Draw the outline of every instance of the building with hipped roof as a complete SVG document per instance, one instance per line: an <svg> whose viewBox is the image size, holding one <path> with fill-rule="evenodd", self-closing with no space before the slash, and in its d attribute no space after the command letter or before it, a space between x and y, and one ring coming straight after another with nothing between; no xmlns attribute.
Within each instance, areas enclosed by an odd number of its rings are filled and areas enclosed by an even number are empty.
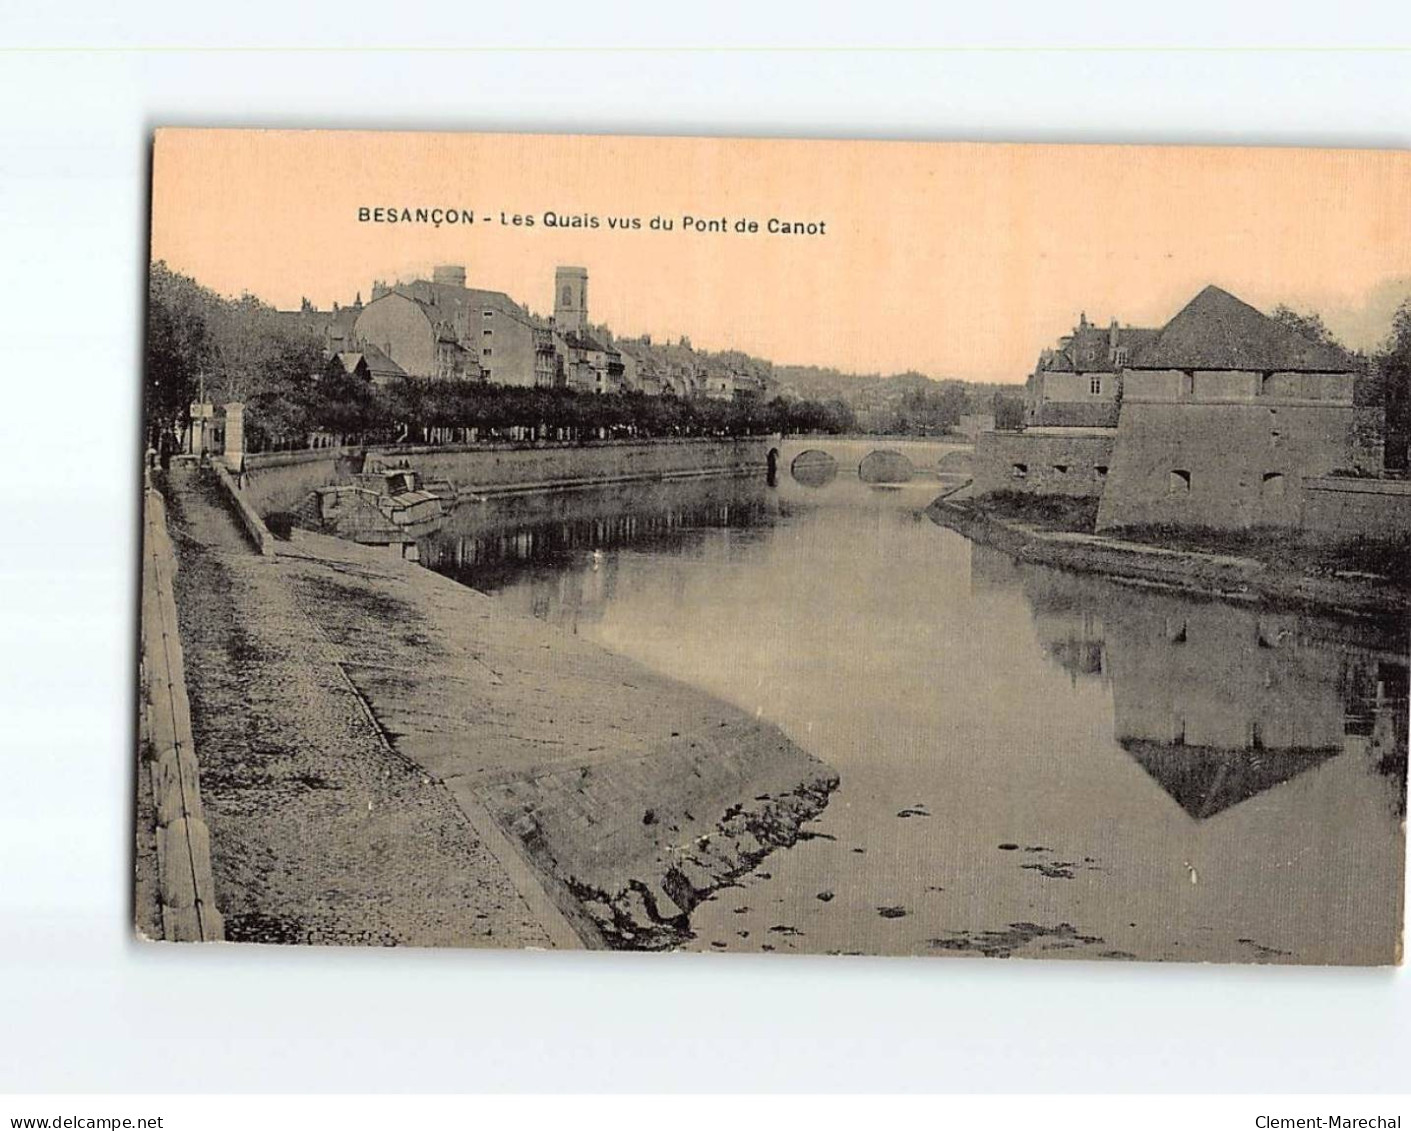
<svg viewBox="0 0 1411 1131"><path fill-rule="evenodd" d="M1231 529L1301 524L1305 481L1353 466L1353 387L1359 363L1342 348L1307 337L1214 285L1202 289L1123 370L1122 404L1110 468L1098 511L1098 528L1163 524Z"/></svg>
<svg viewBox="0 0 1411 1131"><path fill-rule="evenodd" d="M1353 395L1362 363L1340 347L1312 338L1213 285L1204 288L1157 332L1110 326L1105 332L1081 319L1075 333L1043 356L1029 387L1031 427L1019 432L989 432L976 437L976 494L1001 491L1097 498L1097 529L1162 526L1225 529L1284 527L1342 537L1350 531L1333 528L1328 513L1351 514L1345 495L1356 494L1359 507L1351 533L1377 533L1379 526L1411 531L1411 497L1397 484L1372 484L1348 476L1375 470ZM1073 406L1081 404L1085 380L1093 409L1116 426L1074 426Z"/></svg>

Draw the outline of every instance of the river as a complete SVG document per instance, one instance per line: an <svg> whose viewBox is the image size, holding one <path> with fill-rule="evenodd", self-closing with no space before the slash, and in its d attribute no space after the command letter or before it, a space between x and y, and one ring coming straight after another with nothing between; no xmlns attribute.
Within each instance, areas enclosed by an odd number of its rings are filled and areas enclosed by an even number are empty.
<svg viewBox="0 0 1411 1131"><path fill-rule="evenodd" d="M1408 643L1404 627L1328 620L1215 602L1019 563L931 522L923 509L939 490L934 478L891 488L870 487L848 472L816 487L796 482L784 468L775 487L759 479L716 479L623 486L464 504L422 552L425 564L533 615L767 718L839 772L842 786L801 843L772 855L740 886L720 892L692 912L693 950L1129 958L1152 960L1386 963L1395 959L1402 915Z"/></svg>

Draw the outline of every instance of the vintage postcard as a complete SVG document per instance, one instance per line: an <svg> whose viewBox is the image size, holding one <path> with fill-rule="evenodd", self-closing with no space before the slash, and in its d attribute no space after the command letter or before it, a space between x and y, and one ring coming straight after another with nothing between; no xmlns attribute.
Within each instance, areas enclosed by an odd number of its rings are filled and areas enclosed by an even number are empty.
<svg viewBox="0 0 1411 1131"><path fill-rule="evenodd" d="M1411 540L1411 157L1370 151L172 129L155 134L146 343L139 751L136 758L135 925L144 938L268 943L557 948L1374 965L1400 962L1404 888Z"/></svg>

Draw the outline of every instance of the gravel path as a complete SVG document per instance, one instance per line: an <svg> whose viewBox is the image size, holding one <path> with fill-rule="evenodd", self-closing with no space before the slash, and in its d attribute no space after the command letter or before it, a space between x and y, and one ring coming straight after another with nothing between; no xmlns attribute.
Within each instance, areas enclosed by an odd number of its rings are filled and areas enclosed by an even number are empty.
<svg viewBox="0 0 1411 1131"><path fill-rule="evenodd" d="M285 576L291 564L258 556L249 548L208 474L174 465L167 491L178 564L176 589L205 812L213 837L213 865L218 900L230 941L439 946L550 946L550 939L493 853L486 847L446 789L389 747L319 629L302 611Z"/></svg>

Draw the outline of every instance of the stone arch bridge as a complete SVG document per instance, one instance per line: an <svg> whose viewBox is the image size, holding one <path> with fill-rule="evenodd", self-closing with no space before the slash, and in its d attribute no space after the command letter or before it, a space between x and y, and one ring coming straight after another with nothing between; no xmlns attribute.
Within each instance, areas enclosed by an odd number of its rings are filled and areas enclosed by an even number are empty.
<svg viewBox="0 0 1411 1131"><path fill-rule="evenodd" d="M970 477L970 457L974 446L959 440L876 436L787 436L771 443L778 474L808 484L820 485L838 476L856 476L865 482L882 483L906 482L912 479L930 479L942 482L959 482Z"/></svg>

